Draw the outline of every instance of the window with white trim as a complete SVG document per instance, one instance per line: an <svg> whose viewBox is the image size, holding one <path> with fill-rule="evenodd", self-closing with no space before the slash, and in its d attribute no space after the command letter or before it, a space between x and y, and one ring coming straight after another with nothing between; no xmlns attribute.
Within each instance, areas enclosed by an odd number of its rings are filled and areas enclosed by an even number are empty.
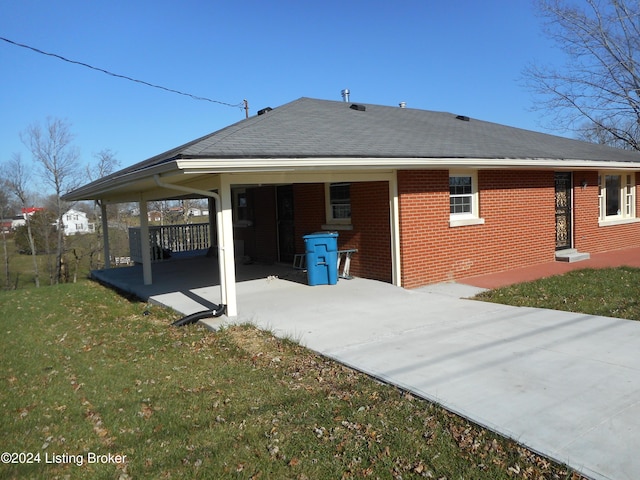
<svg viewBox="0 0 640 480"><path fill-rule="evenodd" d="M599 218L600 222L604 222L633 219L636 218L635 199L635 174L631 173L610 171L612 172L601 172L598 178L599 192Z"/></svg>
<svg viewBox="0 0 640 480"><path fill-rule="evenodd" d="M244 187L235 187L231 189L232 199L232 215L234 227L249 227L253 225L253 210L249 206L247 193L247 189Z"/></svg>
<svg viewBox="0 0 640 480"><path fill-rule="evenodd" d="M350 187L350 183L330 183L325 185L326 210L327 224L351 224L351 208Z"/></svg>
<svg viewBox="0 0 640 480"><path fill-rule="evenodd" d="M479 199L477 183L477 176L476 172L450 172L449 177L450 220L450 226L458 226L484 223L479 216Z"/></svg>

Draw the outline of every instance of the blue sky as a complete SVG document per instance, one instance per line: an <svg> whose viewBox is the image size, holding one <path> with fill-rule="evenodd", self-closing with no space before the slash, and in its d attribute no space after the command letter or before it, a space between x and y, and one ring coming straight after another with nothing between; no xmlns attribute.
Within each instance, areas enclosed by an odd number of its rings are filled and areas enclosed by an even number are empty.
<svg viewBox="0 0 640 480"><path fill-rule="evenodd" d="M127 0L89 1L0 0L0 36L136 79L234 105L248 99L251 116L266 106L275 107L304 96L341 101L340 90L350 88L352 101L395 106L404 100L409 108L445 111L527 129L541 130L539 114L531 111L533 96L522 86L521 72L529 62L556 62L558 53L544 37L530 0L280 1ZM92 161L95 153L109 147L125 167L245 118L243 109L197 100L109 76L0 41L0 161L8 160L14 152L30 158L18 135L29 125L52 116L70 121L83 164Z"/></svg>

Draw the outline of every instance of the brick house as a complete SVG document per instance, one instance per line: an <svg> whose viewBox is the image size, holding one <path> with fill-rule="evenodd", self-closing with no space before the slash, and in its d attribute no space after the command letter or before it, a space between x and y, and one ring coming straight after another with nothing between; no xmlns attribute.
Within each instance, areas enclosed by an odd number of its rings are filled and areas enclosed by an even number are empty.
<svg viewBox="0 0 640 480"><path fill-rule="evenodd" d="M572 257L637 245L640 234L637 188L640 153L509 127L449 113L302 98L277 108L261 110L259 114L87 185L65 196L66 200L100 200L102 204L138 201L146 219L146 201L189 195L210 200L221 255L220 271L230 317L235 315L235 278L232 266L237 245L242 245L242 254L263 262L290 262L294 254L304 252L302 235L323 230L339 232L339 249L357 248L350 268L353 275L389 282L406 288L548 262L559 256ZM151 266L145 265L145 283L152 283Z"/></svg>

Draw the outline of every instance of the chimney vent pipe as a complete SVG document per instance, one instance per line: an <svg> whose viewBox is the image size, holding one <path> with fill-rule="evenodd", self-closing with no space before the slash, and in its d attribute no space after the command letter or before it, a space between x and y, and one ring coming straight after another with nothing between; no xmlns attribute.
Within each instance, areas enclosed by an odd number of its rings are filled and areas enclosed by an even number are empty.
<svg viewBox="0 0 640 480"><path fill-rule="evenodd" d="M344 102L349 102L349 97L350 93L349 89L343 89L341 92L342 97Z"/></svg>

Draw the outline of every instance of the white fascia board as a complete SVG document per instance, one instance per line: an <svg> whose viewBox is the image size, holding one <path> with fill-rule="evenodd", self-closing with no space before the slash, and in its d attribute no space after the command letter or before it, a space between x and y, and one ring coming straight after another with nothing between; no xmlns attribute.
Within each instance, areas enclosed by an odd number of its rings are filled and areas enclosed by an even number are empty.
<svg viewBox="0 0 640 480"><path fill-rule="evenodd" d="M299 173L313 171L363 171L382 170L391 171L405 169L508 169L551 170L640 170L640 162L615 162L572 159L517 159L499 158L493 159L471 158L378 158L370 157L346 158L330 157L322 158L308 157L306 158L239 158L185 159L175 160L94 182L67 194L63 198L71 201L97 199L108 199L113 202L129 197L135 189L134 183L148 181L155 175L180 174L261 173Z"/></svg>
<svg viewBox="0 0 640 480"><path fill-rule="evenodd" d="M73 191L63 196L64 200L76 201L80 200L97 199L109 197L114 190L119 190L123 187L136 181L153 179L153 175L175 171L177 167L176 162L168 162L162 164L131 172L126 173L121 175L96 181Z"/></svg>
<svg viewBox="0 0 640 480"><path fill-rule="evenodd" d="M640 170L640 162L624 162L571 159L521 159L499 158L493 159L471 158L358 158L279 158L247 159L240 158L232 159L199 159L177 160L177 167L185 172L204 173L275 172L326 169L445 169L453 168L496 169L514 168L525 169L539 169L596 170L601 169L626 170Z"/></svg>

